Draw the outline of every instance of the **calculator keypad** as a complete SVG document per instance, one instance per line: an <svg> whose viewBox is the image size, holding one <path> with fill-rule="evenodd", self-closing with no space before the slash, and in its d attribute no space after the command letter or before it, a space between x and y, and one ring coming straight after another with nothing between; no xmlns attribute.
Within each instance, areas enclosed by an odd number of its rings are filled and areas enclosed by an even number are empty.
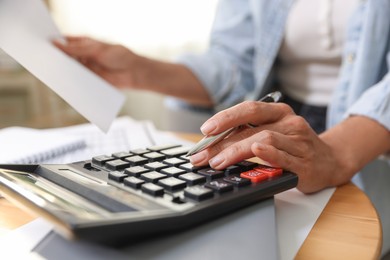
<svg viewBox="0 0 390 260"><path fill-rule="evenodd" d="M198 202L233 192L236 192L253 184L259 183L280 175L283 171L280 169L259 165L256 163L248 161L244 161L228 167L224 171L212 169L208 166L197 167L191 164L185 155L188 151L189 147L173 145L164 145L151 147L147 149L139 149L115 153L111 155L103 155L92 158L92 166L107 171L109 180L125 187L131 189L156 197L172 196L172 201L196 201Z"/></svg>

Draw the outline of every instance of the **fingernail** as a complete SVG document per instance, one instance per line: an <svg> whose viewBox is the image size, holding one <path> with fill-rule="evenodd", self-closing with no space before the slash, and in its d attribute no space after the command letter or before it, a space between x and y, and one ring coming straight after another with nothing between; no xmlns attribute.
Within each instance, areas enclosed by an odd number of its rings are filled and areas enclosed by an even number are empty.
<svg viewBox="0 0 390 260"><path fill-rule="evenodd" d="M190 156L190 160L191 164L195 165L196 164L200 163L206 159L206 156L204 152L199 152L201 153L198 153L194 155Z"/></svg>
<svg viewBox="0 0 390 260"><path fill-rule="evenodd" d="M202 125L200 129L203 134L206 135L210 134L211 133L215 130L217 126L215 122L213 121L210 121L206 122Z"/></svg>
<svg viewBox="0 0 390 260"><path fill-rule="evenodd" d="M215 168L221 165L225 160L225 158L223 156L219 155L217 156L216 156L209 161L210 166L213 168Z"/></svg>

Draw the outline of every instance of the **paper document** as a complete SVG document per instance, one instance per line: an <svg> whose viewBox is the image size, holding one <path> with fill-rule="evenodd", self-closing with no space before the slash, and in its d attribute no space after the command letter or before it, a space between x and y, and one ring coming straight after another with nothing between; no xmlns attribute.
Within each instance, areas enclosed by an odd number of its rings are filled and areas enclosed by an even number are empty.
<svg viewBox="0 0 390 260"><path fill-rule="evenodd" d="M119 111L125 99L123 94L75 60L65 54L54 46L51 41L62 38L42 0L0 0L0 48L2 49L54 91L82 115L91 122L95 124L103 131L107 131L112 121Z"/></svg>

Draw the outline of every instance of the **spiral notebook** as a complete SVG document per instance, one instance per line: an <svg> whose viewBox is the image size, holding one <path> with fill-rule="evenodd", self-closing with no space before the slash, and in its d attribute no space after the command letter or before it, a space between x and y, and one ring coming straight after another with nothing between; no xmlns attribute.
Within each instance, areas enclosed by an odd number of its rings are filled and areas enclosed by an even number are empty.
<svg viewBox="0 0 390 260"><path fill-rule="evenodd" d="M41 163L59 156L81 149L85 147L85 143L82 137L68 135L64 135L57 133L52 133L42 130L20 127L8 127L0 130L0 143L1 147L0 152L0 163L7 164L30 164Z"/></svg>

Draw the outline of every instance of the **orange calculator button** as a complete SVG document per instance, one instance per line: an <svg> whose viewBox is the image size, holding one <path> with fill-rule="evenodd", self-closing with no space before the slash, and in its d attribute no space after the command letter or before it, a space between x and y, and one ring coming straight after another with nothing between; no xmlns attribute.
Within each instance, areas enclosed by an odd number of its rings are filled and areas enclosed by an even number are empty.
<svg viewBox="0 0 390 260"><path fill-rule="evenodd" d="M250 179L252 183L257 183L262 181L268 179L268 175L265 173L263 173L258 171L252 170L248 170L250 171L242 172L240 175L241 179L242 178Z"/></svg>
<svg viewBox="0 0 390 260"><path fill-rule="evenodd" d="M252 170L266 174L267 174L267 176L271 178L272 177L278 176L282 174L283 170L280 168L276 168L263 165L260 165L256 167Z"/></svg>

